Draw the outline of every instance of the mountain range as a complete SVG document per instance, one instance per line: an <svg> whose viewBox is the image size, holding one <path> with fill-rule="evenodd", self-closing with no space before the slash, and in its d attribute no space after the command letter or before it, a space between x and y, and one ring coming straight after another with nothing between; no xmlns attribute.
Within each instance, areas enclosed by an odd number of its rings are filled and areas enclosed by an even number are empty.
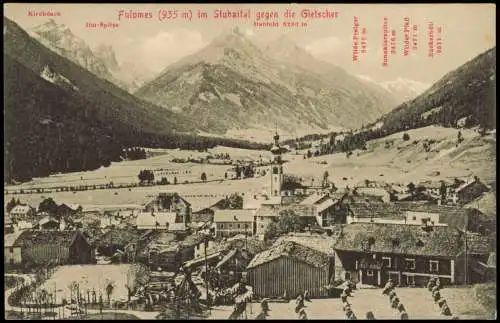
<svg viewBox="0 0 500 323"><path fill-rule="evenodd" d="M379 119L373 125L379 127L386 133L390 133L432 125L441 125L447 127L467 127L480 126L481 128L496 129L496 104L495 100L496 86L496 47L493 47L448 73L417 97L402 104Z"/></svg>
<svg viewBox="0 0 500 323"><path fill-rule="evenodd" d="M381 88L370 86L336 66L318 60L304 50L283 37L264 48L255 45L236 28L220 34L209 45L197 52L169 66L155 78L142 86L134 94L141 98L163 107L167 110L178 111L192 120L203 131L222 134L231 129L242 129L260 127L266 127L272 129L277 125L283 132L293 132L302 128L310 131L323 130L335 127L356 128L373 121L383 114L393 109L398 104L388 92Z"/></svg>
<svg viewBox="0 0 500 323"><path fill-rule="evenodd" d="M224 134L231 130L260 127L295 133L299 128L311 133L334 128L358 128L377 127L381 136L407 129L436 124L455 127L460 121L469 126L479 125L486 128L495 128L496 47L491 49L448 74L424 91L425 85L403 79L381 84L366 78L353 76L336 66L320 61L285 37L263 46L254 44L236 29L225 32L200 51L171 65L132 94L117 85L133 75L123 70L134 70L133 64L125 68L117 62L113 49L105 44L92 49L67 28L50 21L27 32L4 16L4 110L5 124L4 179L27 180L34 176L45 176L54 172L94 169L120 159L123 148L134 146L198 149L215 144L249 148L254 144L231 140L193 136L197 133ZM403 93L404 87L423 93L398 105L397 92Z"/></svg>
<svg viewBox="0 0 500 323"><path fill-rule="evenodd" d="M398 104L401 104L405 102L415 98L429 88L432 85L425 83L416 81L400 77L396 79L391 81L387 81L379 82L366 75L356 75L361 79L379 86L383 88L391 94Z"/></svg>
<svg viewBox="0 0 500 323"><path fill-rule="evenodd" d="M108 45L102 44L93 49L82 39L76 36L68 27L63 24L58 24L52 19L44 23L28 30L30 35L45 46L60 55L85 68L97 76L113 83L130 92L134 91L148 79L153 73L142 68L137 68L131 61L120 65L117 61L115 53L112 47Z"/></svg>

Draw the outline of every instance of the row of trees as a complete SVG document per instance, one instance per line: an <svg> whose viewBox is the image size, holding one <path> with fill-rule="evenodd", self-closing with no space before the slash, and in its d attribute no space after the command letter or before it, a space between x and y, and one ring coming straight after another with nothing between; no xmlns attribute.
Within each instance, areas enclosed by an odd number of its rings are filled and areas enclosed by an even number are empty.
<svg viewBox="0 0 500 323"><path fill-rule="evenodd" d="M128 148L123 151L124 157L129 160L134 160L145 159L147 158L147 154L144 148Z"/></svg>
<svg viewBox="0 0 500 323"><path fill-rule="evenodd" d="M15 206L20 205L21 205L21 203L19 199L15 200L13 197L7 204L6 207L6 211L9 213Z"/></svg>

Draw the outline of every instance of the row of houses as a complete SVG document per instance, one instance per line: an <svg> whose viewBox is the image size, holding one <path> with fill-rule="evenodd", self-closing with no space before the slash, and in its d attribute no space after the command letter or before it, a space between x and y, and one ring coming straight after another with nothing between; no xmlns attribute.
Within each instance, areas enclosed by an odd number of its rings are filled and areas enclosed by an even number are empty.
<svg viewBox="0 0 500 323"><path fill-rule="evenodd" d="M338 226L338 230L329 237L311 235L295 236L293 240L286 236L279 240L269 249L256 255L247 267L248 281L257 297L281 297L285 295L296 295L307 290L312 297L323 297L328 295L327 286L333 285L335 281L350 281L367 285L383 286L390 277L400 286L424 286L430 277L438 276L443 284L447 285L482 282L495 279L496 263L496 254L491 252L494 248L490 239L479 234L461 232L456 229L445 226L422 227L407 225L392 225L376 223L357 223Z"/></svg>

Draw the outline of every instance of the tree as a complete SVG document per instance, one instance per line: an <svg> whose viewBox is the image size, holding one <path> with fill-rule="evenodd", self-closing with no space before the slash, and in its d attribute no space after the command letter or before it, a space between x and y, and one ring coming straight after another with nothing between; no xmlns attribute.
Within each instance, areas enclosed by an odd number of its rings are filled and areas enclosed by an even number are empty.
<svg viewBox="0 0 500 323"><path fill-rule="evenodd" d="M416 188L415 184L412 182L410 182L407 186L409 193L412 194L415 192L415 188Z"/></svg>
<svg viewBox="0 0 500 323"><path fill-rule="evenodd" d="M403 135L403 140L405 141L409 141L410 139L410 138L409 134L405 132Z"/></svg>
<svg viewBox="0 0 500 323"><path fill-rule="evenodd" d="M457 139L457 143L460 144L464 139L461 132L462 131L458 131Z"/></svg>
<svg viewBox="0 0 500 323"><path fill-rule="evenodd" d="M38 208L40 212L46 212L50 214L54 214L57 212L58 208L58 206L56 202L51 198L47 198L40 203Z"/></svg>
<svg viewBox="0 0 500 323"><path fill-rule="evenodd" d="M324 174L323 175L323 187L327 187L328 185L328 179L329 175L328 171L325 170Z"/></svg>
<svg viewBox="0 0 500 323"><path fill-rule="evenodd" d="M441 203L444 204L446 204L447 196L447 189L446 185L443 180L443 182L441 182L441 185L439 191L441 199Z"/></svg>
<svg viewBox="0 0 500 323"><path fill-rule="evenodd" d="M277 237L282 234L293 232L299 232L305 230L306 226L305 222L302 219L298 214L291 210L286 210L281 212L280 213L280 217L276 222L272 222L268 227L265 234L266 239L272 239Z"/></svg>
<svg viewBox="0 0 500 323"><path fill-rule="evenodd" d="M17 205L18 205L15 199L13 197L7 204L6 209L8 213Z"/></svg>
<svg viewBox="0 0 500 323"><path fill-rule="evenodd" d="M201 180L204 182L208 181L207 180L207 176L205 172L202 172L201 176Z"/></svg>
<svg viewBox="0 0 500 323"><path fill-rule="evenodd" d="M107 281L105 288L108 301L108 304L112 304L110 302L110 298L114 290L114 282L110 280L111 281Z"/></svg>

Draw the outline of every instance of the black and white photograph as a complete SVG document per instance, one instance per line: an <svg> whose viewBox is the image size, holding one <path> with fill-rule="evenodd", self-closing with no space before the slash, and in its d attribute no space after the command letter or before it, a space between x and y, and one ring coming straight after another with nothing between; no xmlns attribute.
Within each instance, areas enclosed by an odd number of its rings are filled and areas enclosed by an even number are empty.
<svg viewBox="0 0 500 323"><path fill-rule="evenodd" d="M3 5L4 161L4 318L8 320L296 320L495 320L497 315L496 280L496 7L494 3L400 4L257 4L7 3Z"/></svg>

